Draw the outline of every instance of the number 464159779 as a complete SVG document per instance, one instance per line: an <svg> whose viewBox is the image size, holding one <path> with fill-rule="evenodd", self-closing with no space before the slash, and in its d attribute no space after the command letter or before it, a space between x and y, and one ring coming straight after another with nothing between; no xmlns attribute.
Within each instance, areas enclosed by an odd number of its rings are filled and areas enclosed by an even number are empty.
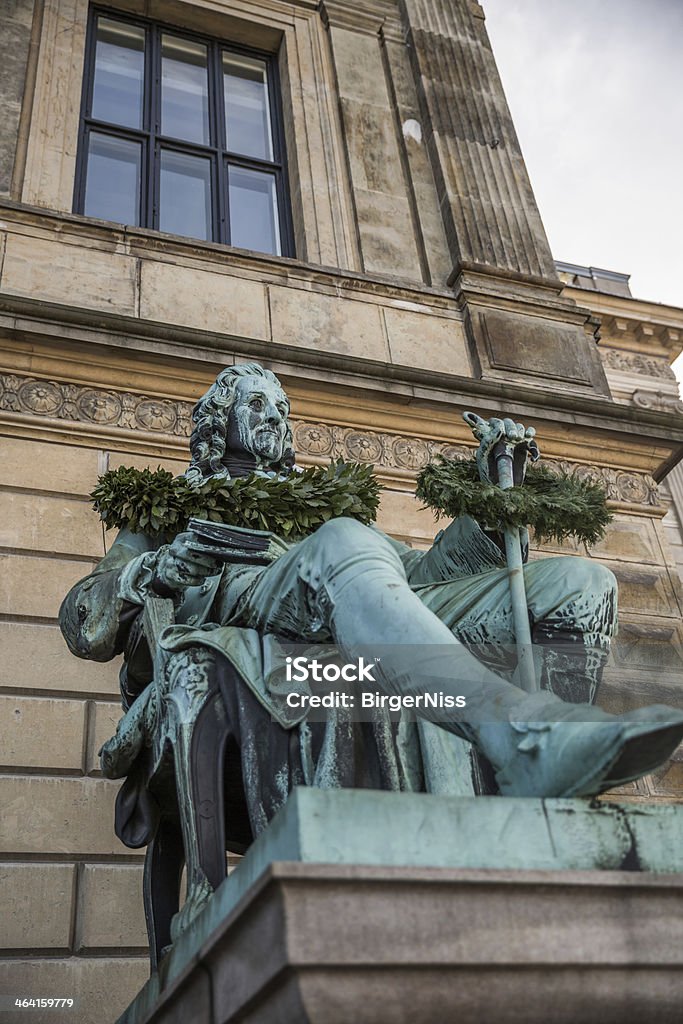
<svg viewBox="0 0 683 1024"><path fill-rule="evenodd" d="M14 1004L16 1008L71 1008L74 1004L74 998L59 998L51 997L43 998L17 997Z"/></svg>

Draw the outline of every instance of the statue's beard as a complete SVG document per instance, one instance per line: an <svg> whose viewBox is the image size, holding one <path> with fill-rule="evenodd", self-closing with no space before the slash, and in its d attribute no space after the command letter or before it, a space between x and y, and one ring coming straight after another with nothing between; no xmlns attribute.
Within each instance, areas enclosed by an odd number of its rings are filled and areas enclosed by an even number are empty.
<svg viewBox="0 0 683 1024"><path fill-rule="evenodd" d="M253 428L248 423L248 409L243 410L236 410L236 418L240 442L244 449L252 454L258 459L268 463L275 463L280 461L283 453L284 437L284 428L278 428L263 424Z"/></svg>

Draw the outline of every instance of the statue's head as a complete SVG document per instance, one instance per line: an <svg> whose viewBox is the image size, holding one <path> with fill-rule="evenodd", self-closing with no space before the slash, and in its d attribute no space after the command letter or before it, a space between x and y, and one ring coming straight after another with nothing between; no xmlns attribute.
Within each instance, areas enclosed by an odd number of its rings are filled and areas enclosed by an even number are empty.
<svg viewBox="0 0 683 1024"><path fill-rule="evenodd" d="M191 461L186 477L195 487L214 476L229 476L228 462L231 457L241 459L253 457L256 468L280 472L293 464L292 435L288 420L289 402L283 388L275 374L255 363L248 363L227 368L219 373L214 384L198 401L193 411L194 428L190 439Z"/></svg>

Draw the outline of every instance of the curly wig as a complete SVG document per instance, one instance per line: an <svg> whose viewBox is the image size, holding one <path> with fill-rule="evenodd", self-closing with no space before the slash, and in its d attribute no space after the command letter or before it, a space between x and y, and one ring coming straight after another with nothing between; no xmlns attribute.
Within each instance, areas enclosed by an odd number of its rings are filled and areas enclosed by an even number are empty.
<svg viewBox="0 0 683 1024"><path fill-rule="evenodd" d="M212 477L230 477L223 460L226 450L228 418L236 397L236 385L239 379L248 376L256 376L276 385L285 393L279 380L273 372L255 363L247 363L226 368L218 374L215 382L196 404L192 412L193 429L190 440L191 461L185 476L192 487L199 487ZM267 468L276 472L290 472L294 460L293 441L291 428L287 422L282 459L276 464L268 464Z"/></svg>

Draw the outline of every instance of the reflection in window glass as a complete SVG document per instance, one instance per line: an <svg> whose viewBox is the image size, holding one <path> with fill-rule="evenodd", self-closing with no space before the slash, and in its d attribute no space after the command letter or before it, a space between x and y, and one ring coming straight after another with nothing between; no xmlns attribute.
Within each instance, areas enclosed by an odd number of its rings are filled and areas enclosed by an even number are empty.
<svg viewBox="0 0 683 1024"><path fill-rule="evenodd" d="M249 57L223 52L223 62L227 147L230 152L268 160L273 160L272 137L270 119L266 65L264 61Z"/></svg>
<svg viewBox="0 0 683 1024"><path fill-rule="evenodd" d="M162 35L162 79L161 130L163 135L183 140L209 145L209 131L207 55L206 47L202 44L168 35Z"/></svg>
<svg viewBox="0 0 683 1024"><path fill-rule="evenodd" d="M190 237L208 240L212 239L211 184L211 164L208 158L194 156L162 149L160 175L160 207L159 230Z"/></svg>
<svg viewBox="0 0 683 1024"><path fill-rule="evenodd" d="M93 132L89 136L89 142L84 212L88 216L135 226L140 225L141 144L137 142Z"/></svg>
<svg viewBox="0 0 683 1024"><path fill-rule="evenodd" d="M281 254L278 224L278 215L275 179L273 175L230 165L229 172L229 193L231 244L234 246L277 255Z"/></svg>
<svg viewBox="0 0 683 1024"><path fill-rule="evenodd" d="M134 128L142 127L145 33L143 28L100 17L97 21L95 65L92 107L92 117L99 120Z"/></svg>

